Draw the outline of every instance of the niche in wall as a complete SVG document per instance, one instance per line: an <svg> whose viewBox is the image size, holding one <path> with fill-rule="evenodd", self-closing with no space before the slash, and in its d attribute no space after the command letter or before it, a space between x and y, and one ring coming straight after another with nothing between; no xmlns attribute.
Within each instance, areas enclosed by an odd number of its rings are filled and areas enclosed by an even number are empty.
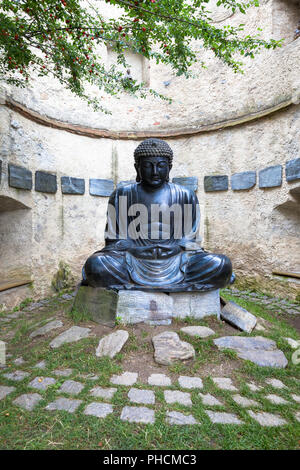
<svg viewBox="0 0 300 470"><path fill-rule="evenodd" d="M0 282L3 291L6 285L17 284L22 285L21 283L31 279L31 264L32 242L32 214L30 208L18 201L10 197L0 195Z"/></svg>

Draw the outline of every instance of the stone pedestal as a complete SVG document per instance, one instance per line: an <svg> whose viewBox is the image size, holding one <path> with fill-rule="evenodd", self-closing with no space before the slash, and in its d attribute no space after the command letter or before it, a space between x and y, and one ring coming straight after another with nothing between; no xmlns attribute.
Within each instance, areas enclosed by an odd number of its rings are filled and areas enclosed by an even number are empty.
<svg viewBox="0 0 300 470"><path fill-rule="evenodd" d="M203 318L207 316L215 315L219 320L220 316L220 298L219 289L208 292L189 292L175 293L169 294L173 301L173 317L179 318L183 318L188 317L199 319Z"/></svg>
<svg viewBox="0 0 300 470"><path fill-rule="evenodd" d="M220 299L219 290L215 290L210 292L186 292L169 294L160 292L128 291L124 290L117 293L113 291L102 288L94 288L87 286L80 286L76 295L72 309L76 309L84 314L96 322L113 327L117 321L123 324L134 324L143 322L152 325L167 325L171 324L173 318L183 318L188 317L199 319L213 315L220 319Z"/></svg>
<svg viewBox="0 0 300 470"><path fill-rule="evenodd" d="M130 323L131 324L143 322L152 325L166 325L171 324L171 320L173 315L173 302L171 297L164 293L152 293L140 291L119 291L119 296L117 308L117 318L121 323L126 324Z"/></svg>

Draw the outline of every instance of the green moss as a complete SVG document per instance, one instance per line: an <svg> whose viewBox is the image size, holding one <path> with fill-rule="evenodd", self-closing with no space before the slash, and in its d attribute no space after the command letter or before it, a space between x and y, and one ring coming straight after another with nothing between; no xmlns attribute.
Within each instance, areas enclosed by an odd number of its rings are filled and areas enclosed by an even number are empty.
<svg viewBox="0 0 300 470"><path fill-rule="evenodd" d="M51 285L56 292L60 292L61 290L68 289L73 286L74 286L75 280L71 272L71 270L68 264L63 261L60 261L59 266L59 268L56 274L55 274L51 283Z"/></svg>

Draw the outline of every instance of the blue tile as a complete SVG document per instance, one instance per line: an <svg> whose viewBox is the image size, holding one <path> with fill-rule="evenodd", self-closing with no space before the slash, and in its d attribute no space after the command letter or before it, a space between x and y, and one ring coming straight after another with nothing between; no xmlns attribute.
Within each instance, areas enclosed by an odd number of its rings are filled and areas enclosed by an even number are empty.
<svg viewBox="0 0 300 470"><path fill-rule="evenodd" d="M113 180L103 179L90 179L89 182L89 191L91 195L96 196L110 196L114 190L114 184Z"/></svg>
<svg viewBox="0 0 300 470"><path fill-rule="evenodd" d="M181 185L188 188L189 189L195 191L197 191L198 185L198 178L196 177L174 177L172 180L173 183Z"/></svg>
<svg viewBox="0 0 300 470"><path fill-rule="evenodd" d="M85 180L80 178L66 177L61 177L61 181L62 193L65 194L83 195L85 192Z"/></svg>
<svg viewBox="0 0 300 470"><path fill-rule="evenodd" d="M35 190L39 192L52 193L56 193L57 191L57 179L56 175L40 171L36 171L35 176Z"/></svg>
<svg viewBox="0 0 300 470"><path fill-rule="evenodd" d="M281 165L278 165L274 166L268 167L260 171L259 172L259 187L262 188L268 188L281 186L282 182L282 167Z"/></svg>
<svg viewBox="0 0 300 470"><path fill-rule="evenodd" d="M19 189L30 190L32 189L32 172L23 167L17 166L18 165L9 164L8 166L9 182L9 186L12 187Z"/></svg>
<svg viewBox="0 0 300 470"><path fill-rule="evenodd" d="M237 173L232 175L231 178L231 186L232 190L236 191L239 190L246 190L252 188L256 183L256 172L254 171L247 171L245 172Z"/></svg>
<svg viewBox="0 0 300 470"><path fill-rule="evenodd" d="M205 176L204 179L204 188L205 192L221 191L225 191L228 190L228 176L226 175L218 175L214 176Z"/></svg>
<svg viewBox="0 0 300 470"><path fill-rule="evenodd" d="M300 158L296 158L298 159L289 160L291 161L286 162L286 180L289 181L293 181L299 179L300 179Z"/></svg>

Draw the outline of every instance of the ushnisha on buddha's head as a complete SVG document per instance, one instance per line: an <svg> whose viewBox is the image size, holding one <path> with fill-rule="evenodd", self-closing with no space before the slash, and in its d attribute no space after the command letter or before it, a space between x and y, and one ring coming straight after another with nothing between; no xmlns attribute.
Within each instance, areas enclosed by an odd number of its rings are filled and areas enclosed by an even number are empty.
<svg viewBox="0 0 300 470"><path fill-rule="evenodd" d="M169 181L169 173L172 167L173 153L171 148L165 141L154 138L149 138L139 144L134 153L135 167L137 174L136 181L141 183L146 186L153 188L160 188L164 183Z"/></svg>

